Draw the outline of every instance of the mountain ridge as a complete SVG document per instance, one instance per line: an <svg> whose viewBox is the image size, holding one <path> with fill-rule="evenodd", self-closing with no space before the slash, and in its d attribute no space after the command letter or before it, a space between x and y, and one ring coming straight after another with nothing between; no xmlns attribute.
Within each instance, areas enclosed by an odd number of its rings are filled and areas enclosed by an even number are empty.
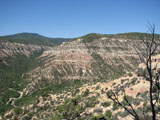
<svg viewBox="0 0 160 120"><path fill-rule="evenodd" d="M124 33L108 34L94 33L90 33L79 37L73 38L68 38L56 37L58 38L47 37L43 35L41 35L38 33L33 33L25 32L21 32L23 33L18 33L10 35L6 35L0 36L0 42L6 42L6 41L22 43L27 44L31 43L32 44L37 44L32 41L37 39L41 41L44 40L42 43L37 43L39 45L44 45L51 46L58 45L64 42L67 42L75 40L78 38L82 38L94 36L93 37L121 37L123 38L124 37L131 39L131 38L133 39L137 38L139 39L147 35L151 35L149 33L137 32L128 32ZM155 34L156 37L160 37L160 34ZM26 41L27 39L31 41ZM47 43L43 43L44 41Z"/></svg>
<svg viewBox="0 0 160 120"><path fill-rule="evenodd" d="M42 45L51 46L58 45L65 41L69 41L72 39L70 38L52 38L46 37L37 33L29 33L23 32L25 33L19 33L11 35L0 36L0 42L5 42L7 41L12 42L16 42L25 44L29 44Z"/></svg>

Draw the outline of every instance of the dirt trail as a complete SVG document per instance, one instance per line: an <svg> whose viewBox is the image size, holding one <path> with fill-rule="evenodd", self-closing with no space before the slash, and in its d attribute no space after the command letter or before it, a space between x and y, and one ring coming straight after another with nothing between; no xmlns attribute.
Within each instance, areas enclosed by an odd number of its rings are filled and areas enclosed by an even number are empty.
<svg viewBox="0 0 160 120"><path fill-rule="evenodd" d="M21 99L22 95L23 97L23 92L19 91L16 91L17 92L21 95L17 98L9 98L8 102L5 104L8 105L11 101L11 106L12 104L15 108L14 102L16 101L14 100ZM14 91L15 91L14 89L10 88L8 89Z"/></svg>

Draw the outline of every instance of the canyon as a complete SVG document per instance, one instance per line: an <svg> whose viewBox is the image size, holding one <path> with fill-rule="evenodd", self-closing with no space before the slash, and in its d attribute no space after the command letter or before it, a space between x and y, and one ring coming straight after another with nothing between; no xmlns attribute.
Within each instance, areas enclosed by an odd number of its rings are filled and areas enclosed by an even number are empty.
<svg viewBox="0 0 160 120"><path fill-rule="evenodd" d="M140 92L141 94L145 94L146 90L141 90L145 87L148 87L148 82L145 82L142 77L137 76L136 72L140 63L138 56L135 50L135 46L138 48L142 48L141 38L146 34L144 33L128 33L111 35L91 33L81 37L72 39L63 39L60 43L56 44L55 43L51 46L42 41L35 44L34 42L29 43L23 42L18 38L13 40L4 40L0 38L0 66L1 76L0 82L2 83L1 88L1 95L0 99L1 103L1 111L3 118L8 119L40 119L50 119L52 116L60 113L58 106L63 105L66 99L80 99L82 106L78 107L83 107L84 111L81 111L81 115L85 113L91 114L97 106L102 107L103 102L100 98L107 102L109 100L103 97L109 89L114 89L120 86L125 86L128 95L134 97ZM87 99L93 99L90 104L95 104L94 107L86 107ZM107 110L113 109L111 108L100 110L102 115ZM112 114L116 114L119 113L112 110ZM145 101L141 100L139 107ZM76 97L82 96L84 100ZM45 37L39 38L38 39L43 40ZM160 34L156 36L160 38ZM97 98L99 102L96 104ZM78 94L74 92L79 91ZM109 103L113 105L114 107L114 103ZM96 116L100 114L93 114ZM87 90L90 94L86 93ZM95 91L96 95L93 95ZM86 98L84 94L87 94ZM81 116L85 117L87 116L83 115ZM128 118L132 120L132 117ZM85 118L89 120L91 118ZM145 83L144 86L141 84ZM120 109L119 111L124 111ZM138 98L142 99L142 97Z"/></svg>

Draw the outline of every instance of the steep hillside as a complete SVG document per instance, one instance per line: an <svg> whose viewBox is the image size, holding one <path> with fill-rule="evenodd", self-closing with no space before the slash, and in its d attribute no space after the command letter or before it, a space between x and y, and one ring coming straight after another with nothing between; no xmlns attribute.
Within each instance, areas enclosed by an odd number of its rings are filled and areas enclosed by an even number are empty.
<svg viewBox="0 0 160 120"><path fill-rule="evenodd" d="M66 38L51 38L45 37L41 35L34 33L21 33L17 34L4 36L0 36L0 59L2 59L4 57L13 56L18 54L22 54L23 55L28 56L35 51L45 50L50 49L51 46L53 46L61 44L61 43L66 41L70 41L72 39Z"/></svg>
<svg viewBox="0 0 160 120"><path fill-rule="evenodd" d="M149 82L145 80L142 76L137 76L137 74L133 73L133 72L128 74L124 76L109 82L94 82L82 85L81 87L79 86L78 88L74 86L71 88L63 89L63 91L55 92L50 93L46 93L41 96L38 97L32 102L15 107L15 109L6 113L4 116L9 119L15 119L13 118L26 120L30 119L34 120L34 119L57 120L67 119L72 120L76 119L79 120L83 119L86 120L133 120L133 117L131 116L122 108L109 99L106 94L109 90L113 90L119 94L119 100L127 105L124 100L124 96L123 89L127 92L124 93L128 96L129 101L134 107L138 113L142 115L144 111L148 119L147 120L151 119L149 115L150 115L151 110L148 102L149 96L148 90L149 86ZM160 115L157 116L160 118ZM143 119L143 116L140 117Z"/></svg>
<svg viewBox="0 0 160 120"><path fill-rule="evenodd" d="M82 83L82 82L77 80L73 83L69 82L61 83L63 84L54 85L49 89L41 90L31 96L27 99L32 100L32 102L26 102L23 105L21 99L17 98L14 104L16 109L9 111L4 115L6 119L20 119L24 120L33 119L58 120L67 119L72 120L76 119L77 120L85 119L83 120L134 120L132 116L127 113L123 108L116 104L107 97L107 93L111 90L117 93L119 96L118 98L122 103L128 105L124 99L124 94L126 95L129 101L140 116L140 120L144 118L143 114L145 113L147 120L151 119L150 113L151 109L149 105L149 95L148 91L149 87L149 82L145 78L145 72L139 68L133 72L130 72L119 78L111 81L99 82ZM36 95L37 95L36 99L30 99ZM160 59L159 55L154 57ZM160 114L157 114L158 118L160 118ZM68 85L72 83L72 86ZM23 99L25 100L26 95ZM155 64L156 62L152 62ZM158 66L160 65L158 62Z"/></svg>
<svg viewBox="0 0 160 120"><path fill-rule="evenodd" d="M96 80L112 80L121 76L125 74L126 70L127 71L133 70L137 66L138 62L137 56L133 47L136 43L140 41L139 39L131 40L133 39L122 38L118 38L117 35L111 37L107 35L102 35L90 34L77 39L76 39L71 42L66 42L58 46L53 47L49 50L44 51L42 55L38 58L43 64L43 66L37 68L29 73L32 79L34 85L31 84L28 87L28 92L26 88L26 92L32 93L30 92L35 90L34 86L38 89L42 87L40 83L42 83L46 80L48 84L53 83L59 83L63 81L70 80L74 80L76 79L93 81Z"/></svg>
<svg viewBox="0 0 160 120"><path fill-rule="evenodd" d="M37 61L37 57L42 54L42 50L38 51L33 52L30 56L21 55L21 54L13 56L6 57L1 60L0 63L0 112L1 114L7 110L12 108L14 107L11 103L10 99L12 98L16 98L20 96L20 92L24 89L29 82L28 83L26 79L28 78L28 77L26 73L38 66L41 64Z"/></svg>
<svg viewBox="0 0 160 120"><path fill-rule="evenodd" d="M46 46L45 45L45 38L44 41L41 37L42 41L38 44L34 44L39 38L35 36L29 37L28 33L27 35L18 34L16 35L7 36L3 37L0 37L0 112L1 114L7 110L12 108L13 107L10 103L9 101L11 98L15 98L19 96L20 91L24 89L24 88L28 83L26 79L27 77L26 73L38 66L40 65L38 59L36 58L42 54L44 50L47 50L51 48L52 47ZM27 43L24 42L27 41ZM33 38L35 39L30 39Z"/></svg>
<svg viewBox="0 0 160 120"><path fill-rule="evenodd" d="M123 76L128 75L128 72L135 71L139 63L138 57L135 51L134 46L142 48L140 39L146 34L138 33L130 33L111 35L96 34L92 33L72 40L73 41L65 42L56 46L51 46L44 42L36 42L30 37L29 37L21 43L19 41L21 37L15 38L16 41L3 40L0 44L1 61L0 62L1 79L0 91L2 91L0 95L0 115L4 116L7 119L22 119L26 120L33 119L47 119L51 118L57 120L63 116L62 114L67 110L72 113L73 111L77 111L86 119L90 120L91 115L93 111L98 112L95 116L102 113L104 114L107 109L99 110L94 107L102 107L102 101L98 102L97 101L101 95L100 90L105 96L107 89L112 85L113 88L118 88L116 87L124 84L117 81L129 81L129 83L123 85L131 89L133 84L138 84L140 79L136 80L133 79L138 77L133 73L133 78L130 74L126 79L128 80L122 80ZM94 92L98 91L97 95L92 95L90 91ZM100 84L100 87L94 86L94 83ZM80 104L75 103L75 98ZM70 108L67 104L74 105ZM103 85L106 85L102 92ZM86 88L84 88L83 84L86 84ZM39 39L39 36L33 37ZM156 37L160 37L160 35L156 35ZM79 90L79 94L75 93ZM109 103L116 107L113 103ZM70 109L75 109L72 111L69 111ZM31 43L26 43L31 40ZM116 81L119 83L112 83ZM83 113L89 114L87 116ZM112 114L118 114L116 112ZM90 89L89 91L85 89ZM25 36L21 35L25 38Z"/></svg>
<svg viewBox="0 0 160 120"><path fill-rule="evenodd" d="M34 51L39 51L48 49L51 47L46 46L42 46L30 44L26 45L27 44L22 44L15 42L11 43L13 42L0 42L0 59L2 60L3 58L10 57L14 57L16 55L24 55L29 57Z"/></svg>
<svg viewBox="0 0 160 120"><path fill-rule="evenodd" d="M21 92L26 86L29 82L26 81L27 77L26 73L40 65L39 62L40 61L36 58L38 57L42 54L44 50L47 50L51 48L52 47L46 46L42 45L44 44L38 45L32 44L32 40L28 40L28 44L23 44L16 41L17 40L10 42L8 40L0 39L0 112L2 115L5 111L14 107L11 103L11 98L15 98L19 97Z"/></svg>

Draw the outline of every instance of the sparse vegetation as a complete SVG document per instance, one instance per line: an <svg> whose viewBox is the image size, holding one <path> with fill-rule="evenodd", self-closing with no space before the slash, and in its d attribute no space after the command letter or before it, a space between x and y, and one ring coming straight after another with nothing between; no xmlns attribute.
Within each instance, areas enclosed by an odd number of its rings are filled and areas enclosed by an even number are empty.
<svg viewBox="0 0 160 120"><path fill-rule="evenodd" d="M16 102L15 100L15 105L19 105L17 106L27 104L34 101L38 96L41 96L51 93L53 94L60 93L63 91L69 91L73 89L74 88L80 87L80 86L84 83L78 80L74 80L76 81L67 82L65 81L61 83L51 85L40 90L35 92L30 95L22 96L22 98L17 100Z"/></svg>
<svg viewBox="0 0 160 120"><path fill-rule="evenodd" d="M146 36L145 37L141 39L141 42L143 46L144 47L140 47L136 46L135 48L135 52L136 51L138 56L141 61L145 66L145 70L147 71L147 75L143 70L144 69L139 69L138 74L138 76L142 76L147 80L149 81L149 89L144 93L148 93L149 95L142 95L142 97L143 99L143 96L147 98L146 99L144 99L150 103L149 108L150 106L151 112L152 120L157 120L157 113L159 113L160 108L159 107L159 102L158 104L160 91L159 82L159 76L160 72L159 70L154 73L154 70L158 69L157 66L157 65L153 67L152 62L153 62L152 58L154 54L158 51L159 43L159 38L158 40L155 34L155 25L153 25L149 23L148 26L148 28L151 33L152 34L146 34ZM136 120L140 120L140 116L137 111L138 110L133 107L133 99L125 94L125 90L122 92L124 93L123 102L121 103L118 98L119 95L118 92L113 92L115 91L111 90L107 93L108 98L109 98L114 102L119 105L127 112ZM135 84L135 80L132 80L133 84ZM145 112L143 115L145 119ZM154 89L154 87L155 85L156 89ZM129 88L129 83L128 86ZM141 109L140 111L142 111ZM158 112L156 112L157 110ZM142 117L142 114L141 115Z"/></svg>
<svg viewBox="0 0 160 120"><path fill-rule="evenodd" d="M146 77L147 72L146 69L140 68L138 68L137 75L139 76Z"/></svg>
<svg viewBox="0 0 160 120"><path fill-rule="evenodd" d="M110 120L112 116L112 114L111 110L107 110L105 113L105 116L107 120Z"/></svg>
<svg viewBox="0 0 160 120"><path fill-rule="evenodd" d="M114 111L119 109L119 105L118 104L114 102L112 110Z"/></svg>
<svg viewBox="0 0 160 120"><path fill-rule="evenodd" d="M121 44L128 44L127 42L131 42L129 39L126 43L121 43L119 39L125 37L125 39L129 38L134 39L138 39L141 35L137 33L126 33L128 34L107 35L95 34L91 34L84 36L82 41L88 51L86 57L87 55L87 62L79 64L72 62L67 63L66 61L61 63L57 62L57 65L55 65L55 61L48 61L52 59L64 59L65 56L58 55L58 57L56 58L56 55L44 58L37 59L38 56L41 55L42 51L32 54L32 56L28 57L21 55L16 55L13 59L9 58L3 59L8 63L3 65L0 60L0 74L2 77L0 78L1 86L0 91L3 91L0 94L0 113L3 114L7 111L13 109L13 111L4 118L13 119L11 118L18 119L27 120L35 118L36 119L41 119L60 120L64 119L71 120L77 119L96 120L118 120L118 117L124 118L130 114L126 111L121 113L119 112L123 108L115 102L108 101L102 101L107 99L105 97L106 91L113 89L115 93L118 93L127 89L134 91L136 86L139 81L135 76L134 69L138 64L137 57L121 57L117 56L112 58L108 58L106 59L104 54L100 54L98 50L102 49L107 50L124 51L128 51L127 45L123 48ZM137 110L140 114L143 110L147 113L151 112L151 108L148 102L145 102L149 99L147 91L142 94L140 92L136 95L137 99L122 93L117 95L125 95L125 98L121 98L122 100L122 104L128 107L130 106L129 103L134 106L138 106ZM29 90L30 88L26 88L26 85L32 81L36 85L31 86L31 89L28 93L23 93L23 97L19 98L21 91L25 88ZM38 73L33 75L35 78L30 77L28 74L33 69L38 69L36 66L40 67L39 69L44 69L44 71L38 71L34 70ZM144 69L140 69L136 72L138 76L142 76L145 78L147 77L147 73ZM115 39L113 48L108 48L105 46L103 44L113 42L109 39L113 37ZM102 44L102 48L95 46L98 39L103 37L101 36L107 37L100 41ZM126 72L128 76L126 78L122 78L118 84L115 80L114 82L111 81L124 75ZM79 57L76 50L71 50L71 54L76 54L76 58ZM152 92L156 93L157 89L159 89L155 85ZM102 86L108 82L112 83L108 86ZM17 98L19 99L9 101L9 98ZM93 83L91 84L87 84L87 87L83 86L84 83ZM141 106L144 101L145 103L142 110ZM91 54L91 61L88 59ZM156 109L156 113L159 113L158 109ZM21 41L26 44L27 41ZM136 37L132 36L136 34ZM40 44L39 42L34 44ZM49 43L43 43L47 45ZM103 81L106 83L100 83ZM85 89L78 88L80 87ZM93 45L90 43L94 43ZM46 72L45 74L42 72ZM99 82L98 84L95 83ZM97 85L92 84L94 83ZM153 97L155 99L157 98Z"/></svg>
<svg viewBox="0 0 160 120"><path fill-rule="evenodd" d="M28 81L24 80L27 78L27 74L26 73L30 70L34 68L35 66L39 64L35 57L39 56L42 52L41 50L40 52L36 52L29 57L27 57L23 55L18 55L13 58L9 58L5 59L8 65L4 64L1 61L0 64L0 83L0 97L0 112L3 113L7 110L8 110L13 107L10 103L7 106L6 104L9 100L9 98L18 98L20 94L16 91L21 91L25 86L28 82Z"/></svg>
<svg viewBox="0 0 160 120"><path fill-rule="evenodd" d="M107 107L111 105L111 102L105 102L101 104L103 107Z"/></svg>
<svg viewBox="0 0 160 120"><path fill-rule="evenodd" d="M85 97L89 95L89 91L90 90L86 89L83 95L83 97Z"/></svg>

